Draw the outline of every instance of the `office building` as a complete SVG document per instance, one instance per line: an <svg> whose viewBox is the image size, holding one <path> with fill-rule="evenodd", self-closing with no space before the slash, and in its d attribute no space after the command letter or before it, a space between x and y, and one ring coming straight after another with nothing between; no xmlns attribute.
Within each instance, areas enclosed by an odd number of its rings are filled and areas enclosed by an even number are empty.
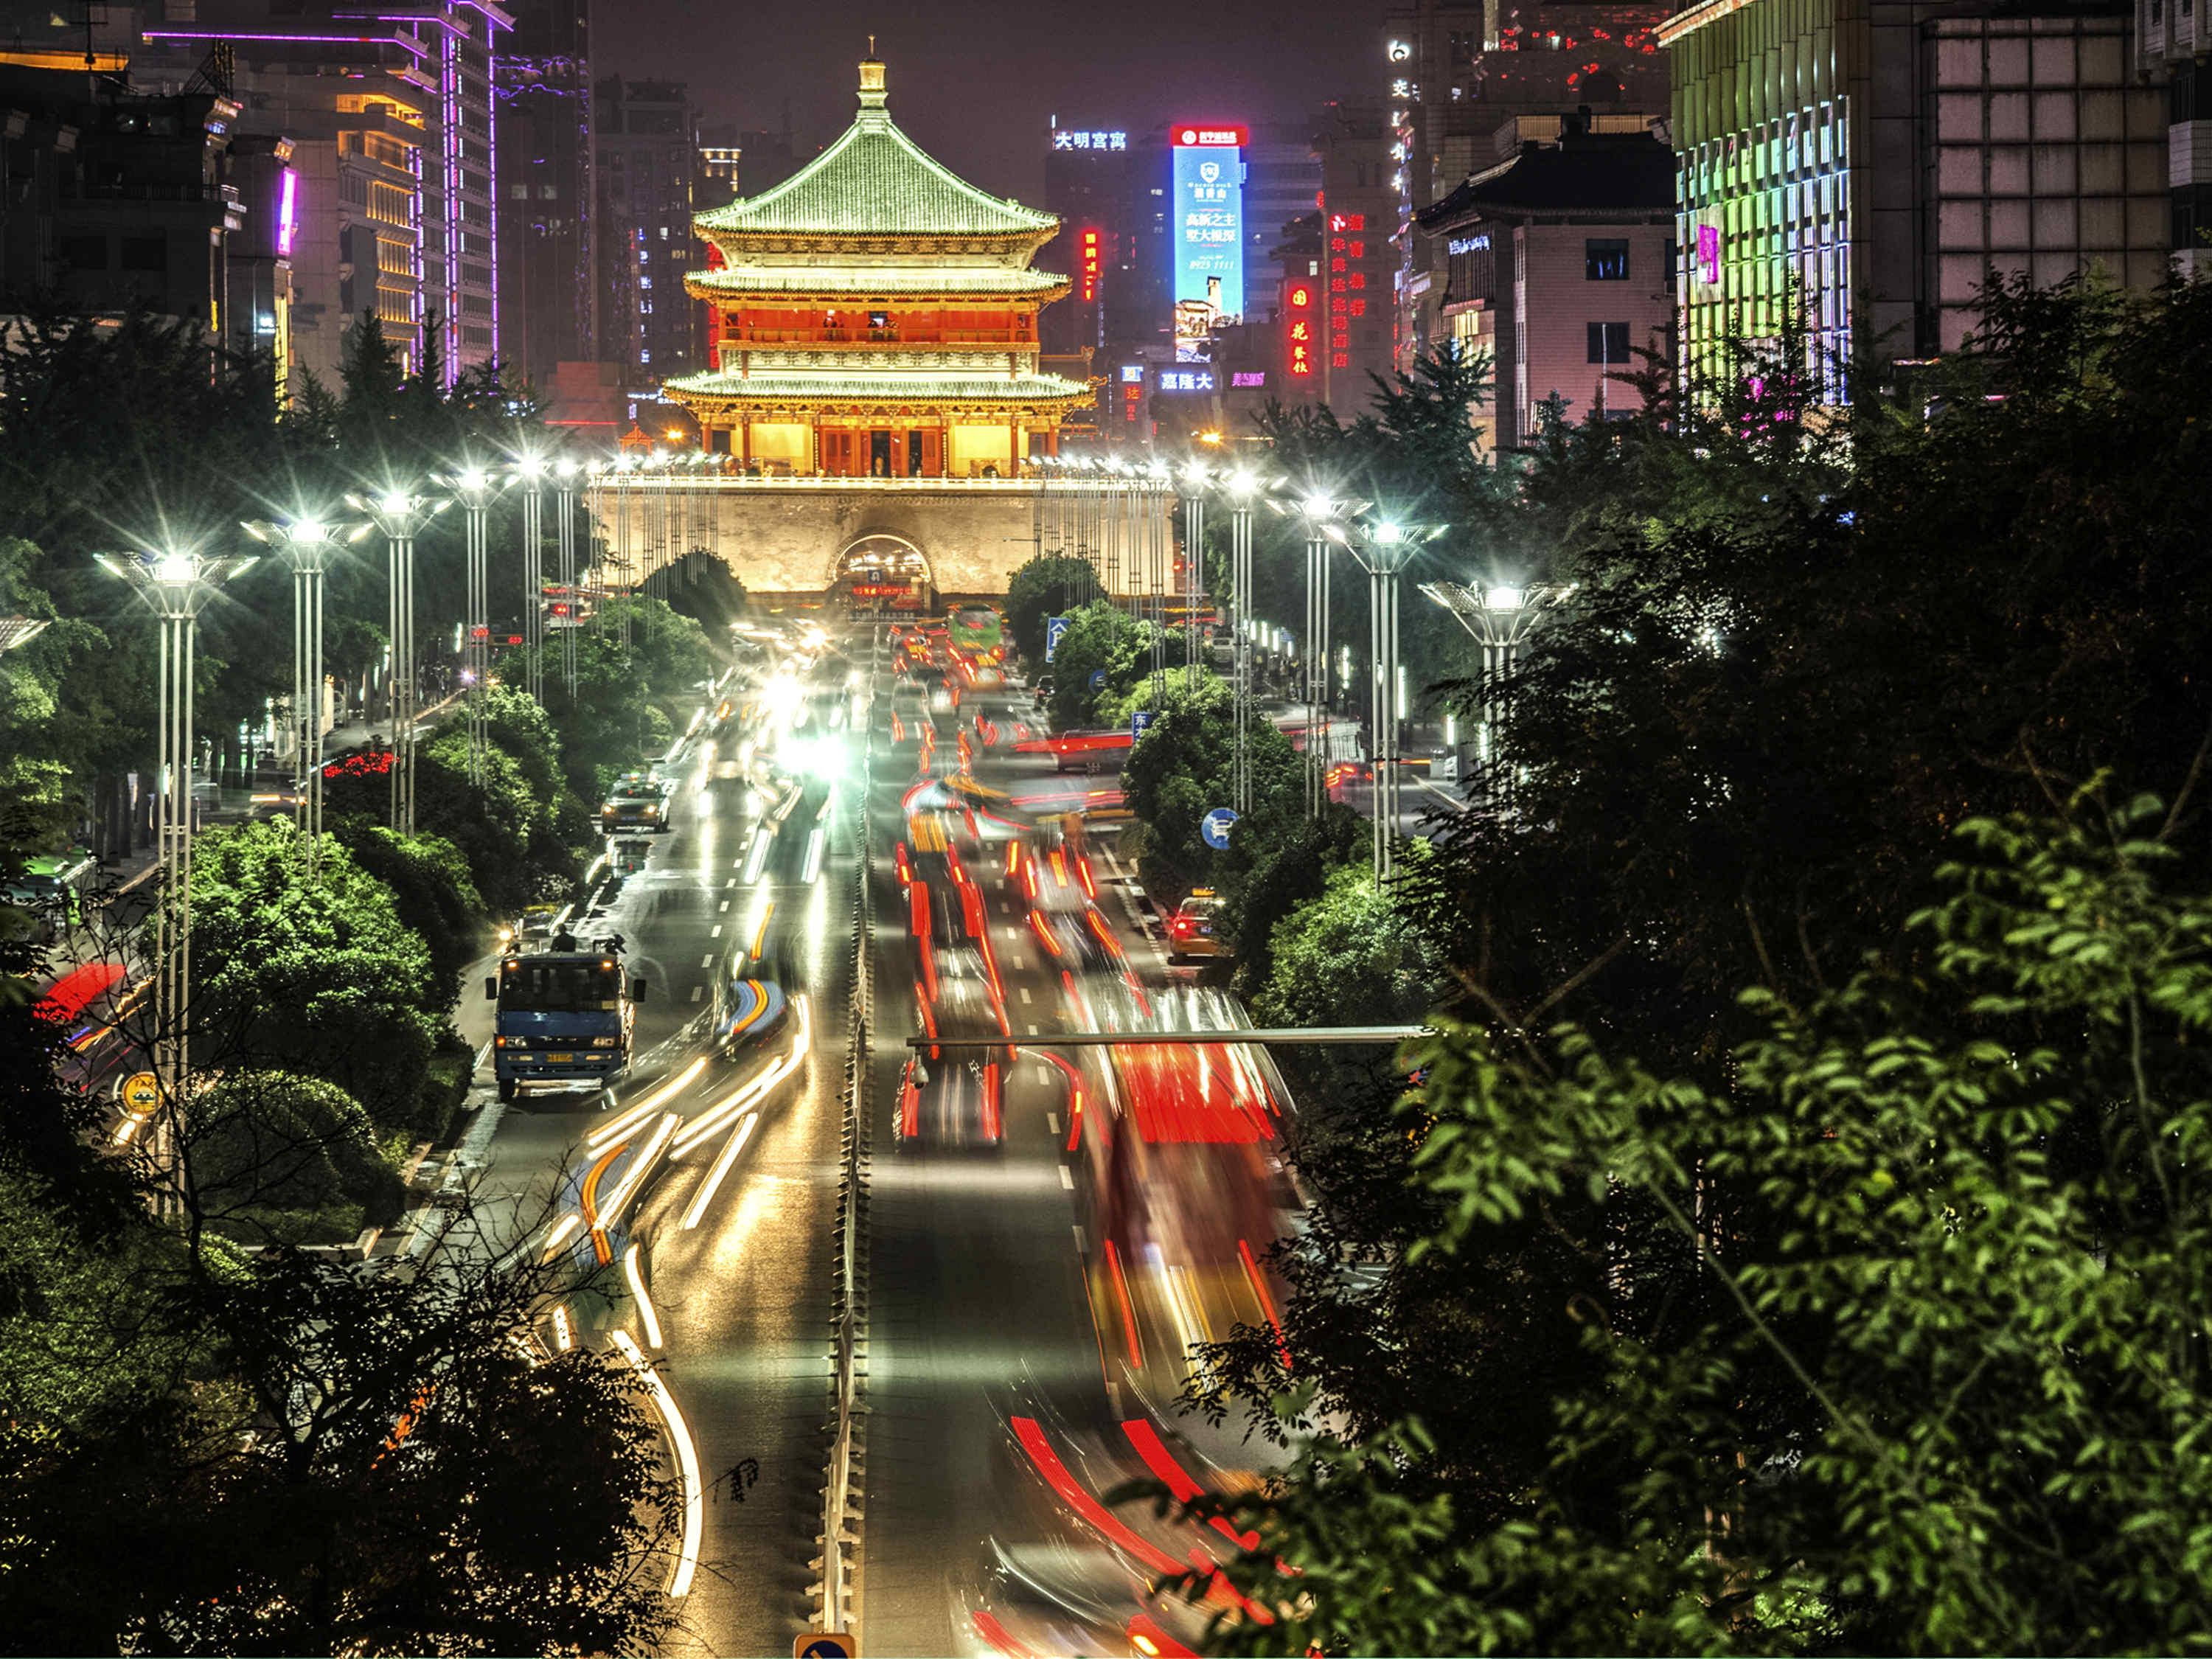
<svg viewBox="0 0 2212 1659"><path fill-rule="evenodd" d="M1650 132L1593 133L1587 112L1538 123L1534 135L1521 139L1522 121L1508 125L1516 142L1505 159L1474 175L1421 214L1422 233L1445 249L1447 276L1440 310L1446 326L1465 350L1490 352L1494 367L1492 400L1474 412L1474 426L1486 448L1525 447L1539 434L1547 408L1570 423L1632 412L1642 405L1638 392L1610 377L1637 367L1637 349L1670 352L1674 281L1674 156Z"/></svg>
<svg viewBox="0 0 2212 1659"><path fill-rule="evenodd" d="M1397 359L1401 365L1447 333L1440 313L1447 255L1419 226L1419 214L1492 159L1492 138L1503 124L1518 115L1551 115L1587 105L1601 115L1626 111L1656 115L1667 108L1668 68L1656 31L1674 6L1667 0L1413 0L1390 11L1382 47L1396 144Z"/></svg>
<svg viewBox="0 0 2212 1659"><path fill-rule="evenodd" d="M215 62L240 107L240 133L290 140L295 184L291 335L296 366L334 385L345 356L347 333L362 314L373 312L410 373L434 358L442 384L500 356L497 161L492 143L492 64L513 19L491 0L419 0L374 16L331 0L197 0L189 8L151 0L140 6L110 5L105 28L127 44L132 78L137 85L180 90L197 82Z"/></svg>
<svg viewBox="0 0 2212 1659"><path fill-rule="evenodd" d="M515 21L495 63L495 116L501 193L502 359L512 377L529 384L542 398L552 395L562 362L589 362L597 355L599 285L580 276L595 269L589 0L508 0Z"/></svg>
<svg viewBox="0 0 2212 1659"><path fill-rule="evenodd" d="M1401 199L1391 111L1381 102L1344 100L1327 106L1316 120L1313 144L1321 167L1321 270L1310 307L1285 307L1285 327L1293 331L1305 320L1317 337L1317 386L1312 400L1327 403L1342 420L1365 411L1373 393L1375 375L1389 376L1396 362L1398 315L1392 301L1399 261L1392 234Z"/></svg>
<svg viewBox="0 0 2212 1659"><path fill-rule="evenodd" d="M2212 96L2212 70L2207 67L2208 34L2195 27L2193 0L2134 0L2138 69L2166 82L2170 246L2174 262L2184 274L2193 276L2212 267L2212 106L2200 110L2200 102Z"/></svg>
<svg viewBox="0 0 2212 1659"><path fill-rule="evenodd" d="M604 356L622 367L625 385L641 386L696 369L703 363L701 322L684 282L698 262L691 229L699 162L698 139L684 82L633 82L611 76L598 82L594 100L594 154L599 222L597 240Z"/></svg>
<svg viewBox="0 0 2212 1659"><path fill-rule="evenodd" d="M2076 5L1958 7L1901 0L1705 0L1669 21L1662 33L1674 59L1674 138L1678 155L1678 309L1685 368L1694 380L1717 372L1726 337L1773 338L1793 312L1809 334L1808 370L1827 402L1844 400L1844 368L1855 356L1880 362L1954 350L1977 321L1976 292L1991 270L2048 285L2092 266L2131 287L2154 284L2166 272L2171 216L2165 95L2138 65L2127 10Z"/></svg>

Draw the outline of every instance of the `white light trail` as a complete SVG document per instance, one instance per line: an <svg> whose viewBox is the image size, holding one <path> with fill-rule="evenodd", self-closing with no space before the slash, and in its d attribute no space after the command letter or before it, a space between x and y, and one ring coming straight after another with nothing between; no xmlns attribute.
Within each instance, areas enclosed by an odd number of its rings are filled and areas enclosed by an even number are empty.
<svg viewBox="0 0 2212 1659"><path fill-rule="evenodd" d="M664 1346L661 1327L643 1280L641 1265L641 1245L635 1241L629 1244L623 1259L623 1271L639 1310L648 1345L656 1349Z"/></svg>
<svg viewBox="0 0 2212 1659"><path fill-rule="evenodd" d="M673 1155L683 1157L728 1126L763 1097L769 1089L794 1071L804 1060L811 1046L811 1003L804 994L791 999L798 1015L799 1028L789 1052L758 1077L737 1090L688 1124L674 1141Z"/></svg>
<svg viewBox="0 0 2212 1659"><path fill-rule="evenodd" d="M547 1235L543 1247L545 1256L549 1258L559 1251L583 1226L580 1214L572 1212L563 1216L554 1225Z"/></svg>
<svg viewBox="0 0 2212 1659"><path fill-rule="evenodd" d="M708 1170L681 1220L682 1230L694 1230L704 1216L705 1212L760 1121L757 1113L745 1114Z"/></svg>
<svg viewBox="0 0 2212 1659"><path fill-rule="evenodd" d="M706 1068L708 1057L702 1055L675 1077L661 1085L645 1098L627 1108L586 1136L586 1148L595 1152L610 1141L621 1138L691 1085Z"/></svg>
<svg viewBox="0 0 2212 1659"><path fill-rule="evenodd" d="M687 1595L697 1568L703 1522L704 1492L699 1457L689 1428L664 1380L626 1332L617 1329L611 1334L615 1345L645 1382L663 1419L675 1451L684 1496L684 1522L677 1559L668 1593L673 1599Z"/></svg>
<svg viewBox="0 0 2212 1659"><path fill-rule="evenodd" d="M681 1121L676 1113L665 1114L643 1146L632 1158L613 1191L597 1206L596 1229L602 1235L619 1222L624 1209L670 1141Z"/></svg>
<svg viewBox="0 0 2212 1659"><path fill-rule="evenodd" d="M553 1308L551 1318L557 1347L564 1352L574 1347L573 1334L568 1315L565 1304L557 1304Z"/></svg>

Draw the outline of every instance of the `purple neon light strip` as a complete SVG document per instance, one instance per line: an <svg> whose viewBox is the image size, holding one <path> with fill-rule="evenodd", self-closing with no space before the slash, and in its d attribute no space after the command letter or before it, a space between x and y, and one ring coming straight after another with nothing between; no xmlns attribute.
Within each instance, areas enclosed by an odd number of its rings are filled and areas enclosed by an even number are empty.
<svg viewBox="0 0 2212 1659"><path fill-rule="evenodd" d="M425 50L420 44L399 36L318 34L277 33L242 33L233 30L185 30L170 29L142 31L143 40L169 40L219 41L263 41L280 43L385 45L398 46L419 57Z"/></svg>

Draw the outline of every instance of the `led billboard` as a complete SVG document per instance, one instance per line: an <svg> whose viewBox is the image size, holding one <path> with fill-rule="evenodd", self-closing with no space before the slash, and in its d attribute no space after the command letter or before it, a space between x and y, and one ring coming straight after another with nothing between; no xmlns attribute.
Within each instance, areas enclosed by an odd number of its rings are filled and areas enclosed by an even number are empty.
<svg viewBox="0 0 2212 1659"><path fill-rule="evenodd" d="M1175 212L1173 295L1177 344L1186 349L1205 339L1218 324L1241 321L1244 303L1243 203L1244 128L1236 125L1185 124L1170 131Z"/></svg>

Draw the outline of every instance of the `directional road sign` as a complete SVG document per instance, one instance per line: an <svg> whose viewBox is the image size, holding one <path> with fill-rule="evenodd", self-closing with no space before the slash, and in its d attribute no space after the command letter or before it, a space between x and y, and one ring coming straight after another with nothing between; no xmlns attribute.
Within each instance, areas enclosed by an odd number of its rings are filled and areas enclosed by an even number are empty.
<svg viewBox="0 0 2212 1659"><path fill-rule="evenodd" d="M149 1116L157 1109L160 1099L160 1089L157 1076L151 1071L143 1071L131 1076L122 1085L120 1097L126 1110L139 1117Z"/></svg>
<svg viewBox="0 0 2212 1659"><path fill-rule="evenodd" d="M1229 848L1231 830L1240 815L1234 810L1225 806L1210 811L1201 821L1201 836L1208 847L1218 851L1224 851Z"/></svg>
<svg viewBox="0 0 2212 1659"><path fill-rule="evenodd" d="M860 1649L856 1637L848 1632L807 1632L794 1638L793 1652L795 1659L859 1659Z"/></svg>
<svg viewBox="0 0 2212 1659"><path fill-rule="evenodd" d="M1071 624L1072 618L1065 615L1050 617L1046 619L1047 623L1045 659L1048 665L1054 660L1059 643Z"/></svg>
<svg viewBox="0 0 2212 1659"><path fill-rule="evenodd" d="M1131 720L1131 732L1133 743L1142 737L1155 717L1155 711L1139 709L1132 711Z"/></svg>

